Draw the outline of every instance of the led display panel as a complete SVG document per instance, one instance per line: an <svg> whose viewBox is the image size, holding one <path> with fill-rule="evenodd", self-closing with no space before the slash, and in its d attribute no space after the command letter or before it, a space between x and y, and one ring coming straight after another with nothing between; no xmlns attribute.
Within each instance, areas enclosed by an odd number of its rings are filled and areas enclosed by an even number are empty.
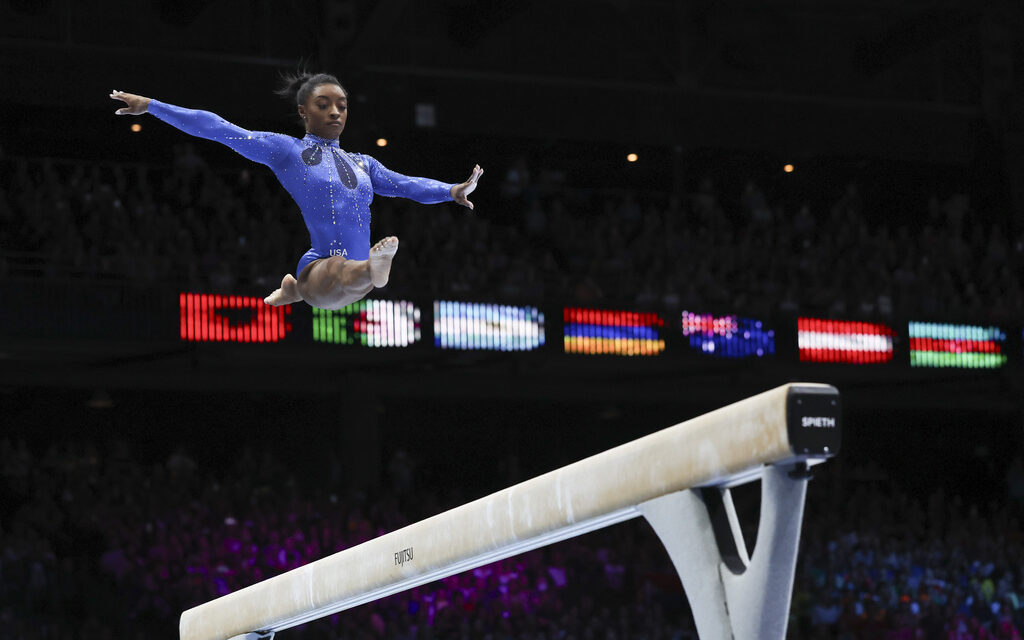
<svg viewBox="0 0 1024 640"><path fill-rule="evenodd" d="M775 336L773 330L766 329L763 322L757 319L728 315L717 316L710 314L699 314L683 310L681 320L682 331L691 349L710 356L733 359L770 356L775 354Z"/></svg>
<svg viewBox="0 0 1024 640"><path fill-rule="evenodd" d="M256 343L275 342L282 340L293 329L287 319L292 311L290 306L275 307L265 304L261 298L242 296L181 293L179 297L180 315L180 334L182 340L200 342L206 341Z"/></svg>
<svg viewBox="0 0 1024 640"><path fill-rule="evenodd" d="M665 341L663 335L664 321L658 314L647 312L618 311L578 308L563 308L564 349L566 353L587 354L608 354L630 356L656 356L665 350Z"/></svg>
<svg viewBox="0 0 1024 640"><path fill-rule="evenodd" d="M421 310L411 302L384 300L361 300L338 310L313 309L312 335L315 342L343 345L355 345L369 347L406 347L419 341L421 337Z"/></svg>
<svg viewBox="0 0 1024 640"><path fill-rule="evenodd" d="M544 314L534 307L448 301L434 301L434 342L436 347L444 349L475 350L527 351L537 349L545 343Z"/></svg>
<svg viewBox="0 0 1024 640"><path fill-rule="evenodd" d="M890 362L893 357L893 329L887 325L878 323L800 317L798 321L798 344L800 361L807 362L861 364L876 364Z"/></svg>
<svg viewBox="0 0 1024 640"><path fill-rule="evenodd" d="M999 327L921 322L910 322L908 328L910 344L910 363L912 367L995 368L1002 367L1007 361L1005 350L1006 335Z"/></svg>

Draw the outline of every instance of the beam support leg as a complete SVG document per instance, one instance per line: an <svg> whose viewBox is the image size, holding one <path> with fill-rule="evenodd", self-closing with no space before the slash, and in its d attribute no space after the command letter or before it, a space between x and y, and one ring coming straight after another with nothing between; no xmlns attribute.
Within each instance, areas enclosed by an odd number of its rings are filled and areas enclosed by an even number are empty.
<svg viewBox="0 0 1024 640"><path fill-rule="evenodd" d="M691 489L663 496L639 505L639 510L652 526L665 547L680 577L692 609L699 636L703 640L784 640L788 621L808 476L805 464L766 466L762 474L762 496L759 525L754 556L748 554L728 488Z"/></svg>

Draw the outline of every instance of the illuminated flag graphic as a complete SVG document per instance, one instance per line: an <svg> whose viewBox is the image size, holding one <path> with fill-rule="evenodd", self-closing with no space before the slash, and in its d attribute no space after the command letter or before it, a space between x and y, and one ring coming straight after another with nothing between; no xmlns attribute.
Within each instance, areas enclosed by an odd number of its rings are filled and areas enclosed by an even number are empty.
<svg viewBox="0 0 1024 640"><path fill-rule="evenodd" d="M875 364L889 362L893 359L893 330L886 325L877 323L808 318L798 318L798 341L800 360L806 362L820 362L862 364Z"/></svg>
<svg viewBox="0 0 1024 640"><path fill-rule="evenodd" d="M731 358L763 357L775 354L774 331L765 328L762 321L733 315L716 316L709 314L699 314L683 311L681 320L683 336L687 338L691 348L702 353L716 357Z"/></svg>
<svg viewBox="0 0 1024 640"><path fill-rule="evenodd" d="M180 332L182 340L203 342L208 341L256 343L281 341L291 330L291 324L285 318L291 314L291 306L274 307L266 304L258 297L181 293L179 297L180 307Z"/></svg>
<svg viewBox="0 0 1024 640"><path fill-rule="evenodd" d="M421 337L421 310L411 302L383 300L361 300L338 310L325 310L313 307L313 341L344 345L356 345L372 347L405 347L419 341Z"/></svg>
<svg viewBox="0 0 1024 640"><path fill-rule="evenodd" d="M655 313L573 308L565 308L563 313L564 349L566 353L592 354L608 354L634 356L653 356L665 351L665 341L662 334L664 327L664 320Z"/></svg>
<svg viewBox="0 0 1024 640"><path fill-rule="evenodd" d="M910 363L912 367L999 368L1008 361L1004 350L1006 335L999 327L917 322L910 322L908 331L910 342Z"/></svg>
<svg viewBox="0 0 1024 640"><path fill-rule="evenodd" d="M442 349L523 351L535 350L544 344L544 314L534 307L530 307L449 301L434 301L434 338L435 346Z"/></svg>

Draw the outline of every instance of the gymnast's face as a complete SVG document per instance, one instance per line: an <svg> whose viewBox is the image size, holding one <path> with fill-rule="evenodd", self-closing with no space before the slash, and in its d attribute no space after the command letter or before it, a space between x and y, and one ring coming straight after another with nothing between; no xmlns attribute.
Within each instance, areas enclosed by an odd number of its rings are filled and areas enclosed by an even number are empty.
<svg viewBox="0 0 1024 640"><path fill-rule="evenodd" d="M306 124L307 132L326 139L337 139L343 130L347 119L347 96L340 86L333 84L321 84L313 89L305 103L298 105L298 109Z"/></svg>

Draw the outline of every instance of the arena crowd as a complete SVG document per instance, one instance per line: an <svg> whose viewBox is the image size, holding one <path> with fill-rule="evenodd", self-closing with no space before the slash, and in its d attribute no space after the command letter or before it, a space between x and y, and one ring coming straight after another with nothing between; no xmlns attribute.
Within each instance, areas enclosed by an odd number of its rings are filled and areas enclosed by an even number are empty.
<svg viewBox="0 0 1024 640"><path fill-rule="evenodd" d="M143 462L126 442L65 442L36 453L23 442L0 441L4 506L0 518L0 614L5 637L15 639L129 638L172 637L181 610L362 542L452 506L442 493L409 486L409 457L393 460L385 488L373 495L343 490L338 483L313 482L266 450L246 449L232 466L212 468L195 461L183 448L161 461ZM986 505L971 504L941 488L921 497L911 495L875 468L844 469L836 459L812 481L803 529L789 634L793 639L853 638L949 640L1018 639L1024 624L1024 540L1019 523L1024 509L1024 466L1018 456L1006 473L1006 494ZM395 639L439 638L548 639L679 639L696 637L684 594L660 543L643 521L634 521L501 561L285 632L279 637Z"/></svg>
<svg viewBox="0 0 1024 640"><path fill-rule="evenodd" d="M426 207L400 200L376 199L373 237L395 234L403 240L387 296L664 307L769 315L801 312L867 319L916 314L951 320L983 311L986 321L1018 319L1024 308L1024 236L974 210L967 195L925 198L916 212L892 219L870 208L856 183L838 185L829 206L773 202L753 180L729 192L708 175L691 192L674 194L569 188L542 184L521 160L493 174L493 208L473 214L452 205ZM7 437L0 444L0 624L9 639L141 638L173 636L179 611L465 502L441 488L425 489L411 481L407 462L395 460L385 489L371 495L345 489L339 481L314 481L267 450L248 448L227 468L194 460L184 448L159 461L143 459L127 441L57 441L40 449ZM0 277L119 281L258 295L269 293L309 245L296 205L262 168L227 171L212 168L191 143L180 143L170 166L0 156ZM980 503L938 485L920 496L879 471L830 464L811 485L789 627L791 638L1014 640L1024 628L1024 466L1018 457L1006 472L1006 490L998 500ZM696 637L685 596L658 540L643 522L632 522L508 559L280 634L284 638L428 639L432 638L555 639L679 639Z"/></svg>
<svg viewBox="0 0 1024 640"><path fill-rule="evenodd" d="M482 186L476 197L492 199L475 214L454 205L425 206L399 199L376 198L372 237L396 234L402 241L395 275L384 294L395 297L450 296L485 301L558 301L657 308L678 307L767 315L800 311L853 318L914 314L951 319L979 313L993 322L1018 317L1024 308L1024 234L1014 235L1006 221L974 211L969 196L930 197L898 218L869 208L855 183L835 187L830 206L773 203L752 180L735 194L716 187L713 175L703 178L691 193L679 194L564 188L533 179L525 161L516 161ZM214 171L190 142L178 144L171 167L8 157L0 161L0 274L166 283L209 292L269 294L308 247L308 236L295 204L263 167Z"/></svg>

